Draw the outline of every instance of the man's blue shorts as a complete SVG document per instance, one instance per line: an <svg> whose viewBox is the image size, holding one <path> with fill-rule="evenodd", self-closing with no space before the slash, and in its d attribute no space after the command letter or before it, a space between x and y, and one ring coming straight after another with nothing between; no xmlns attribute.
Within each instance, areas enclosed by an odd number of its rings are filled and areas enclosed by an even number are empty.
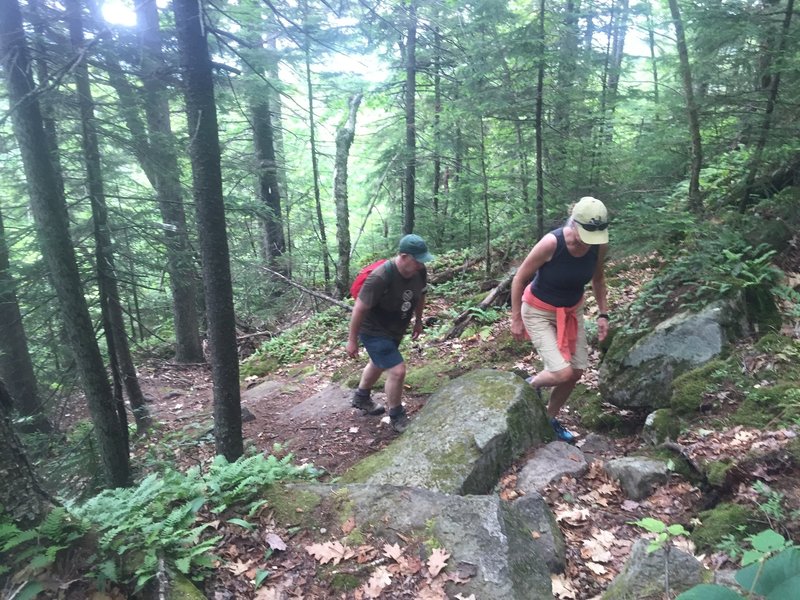
<svg viewBox="0 0 800 600"><path fill-rule="evenodd" d="M389 369L403 362L403 358L399 351L399 340L388 337L360 334L359 338L367 352L372 362L380 369Z"/></svg>

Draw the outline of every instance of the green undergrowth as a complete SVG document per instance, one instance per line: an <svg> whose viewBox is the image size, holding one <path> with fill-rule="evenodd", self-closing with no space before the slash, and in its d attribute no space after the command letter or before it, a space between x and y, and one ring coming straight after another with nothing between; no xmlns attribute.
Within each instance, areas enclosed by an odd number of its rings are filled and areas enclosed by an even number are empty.
<svg viewBox="0 0 800 600"><path fill-rule="evenodd" d="M184 574L198 580L209 574L214 565L213 551L223 539L210 524L213 517L244 527L253 527L246 521L268 502L264 497L269 488L280 481L312 479L320 473L311 466L293 464L291 454L281 459L259 453L243 457L232 463L218 455L205 471L196 466L183 472L172 469L150 474L133 487L107 490L83 502L69 502L51 512L36 529L21 530L9 522L0 522L0 550L3 554L3 568L7 571L23 571L32 585L43 570L54 565L58 557L82 547L86 562L85 569L101 590L108 581L139 591L159 572L161 562L170 571Z"/></svg>
<svg viewBox="0 0 800 600"><path fill-rule="evenodd" d="M259 377L270 373L279 368L301 362L309 356L342 350L347 338L347 330L350 314L337 307L334 307L314 315L302 323L267 341L258 348L254 354L240 364L240 376L242 380L251 376Z"/></svg>

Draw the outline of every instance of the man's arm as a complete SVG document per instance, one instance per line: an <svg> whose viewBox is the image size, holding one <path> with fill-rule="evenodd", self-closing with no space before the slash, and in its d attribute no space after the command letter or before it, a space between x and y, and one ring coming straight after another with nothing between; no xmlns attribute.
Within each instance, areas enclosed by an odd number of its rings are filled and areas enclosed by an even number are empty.
<svg viewBox="0 0 800 600"><path fill-rule="evenodd" d="M367 313L371 309L359 297L355 303L349 326L349 332L346 350L348 355L352 358L357 358L358 354L358 333L362 323Z"/></svg>
<svg viewBox="0 0 800 600"><path fill-rule="evenodd" d="M591 283L594 296L599 310L599 314L597 323L598 327L598 338L601 342L606 338L609 328L609 320L607 314L608 309L607 300L607 290L604 273L605 261L608 245L601 245L598 254L598 259L594 274Z"/></svg>
<svg viewBox="0 0 800 600"><path fill-rule="evenodd" d="M422 318L423 314L424 306L426 298L426 291L423 291L418 302L415 307L415 320L413 328L411 340L416 340L422 332L423 328Z"/></svg>

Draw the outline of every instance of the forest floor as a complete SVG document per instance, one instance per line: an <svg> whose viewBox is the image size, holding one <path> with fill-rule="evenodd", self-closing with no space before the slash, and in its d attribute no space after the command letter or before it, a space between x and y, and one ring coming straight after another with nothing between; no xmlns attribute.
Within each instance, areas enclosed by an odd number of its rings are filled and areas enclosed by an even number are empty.
<svg viewBox="0 0 800 600"><path fill-rule="evenodd" d="M566 477L548 487L543 495L551 507L567 542L567 572L553 579L555 598L583 600L598 597L621 569L634 542L644 535L632 522L645 516L691 528L700 511L722 499L757 508L768 500L751 487L756 478L783 496L784 515L800 509L800 474L783 449L797 434L797 427L766 431L744 427L719 427L713 417L701 417L677 439L697 464L737 457L756 448L762 450L764 458L726 487L724 498L709 498L701 489L677 474L644 501L627 500L617 484L607 478L600 465L603 460L632 454L645 445L638 433L606 438L607 444L584 477ZM242 404L249 419L242 425L246 442L267 453L293 453L295 463L310 463L324 470L323 482L332 479L362 458L387 446L397 436L381 417L363 417L349 407L349 390L331 381L343 367L357 373L365 354L354 362L345 355L343 342L340 351L322 351L299 364L286 365L264 377L248 377L242 392ZM205 584L206 595L215 600L238 598L364 598L364 591L333 592L314 577L319 565L306 549L311 537L278 524L270 513L259 516L262 525L251 532L232 527L220 530L224 538L217 551L221 566ZM209 431L213 400L210 370L205 366L183 366L152 361L140 368L142 386L151 399L150 408L161 426L159 439L183 440L165 445L156 439L138 444L138 452L165 453L182 465L206 464L214 450ZM492 325L492 333L444 342L426 338L404 348L410 371L423 366L418 350L423 344L456 367L460 358L477 345L492 345L494 337L510 327L506 318ZM496 361L487 349L485 367L506 370L534 371L536 354ZM521 457L500 480L497 493L508 500L517 496L516 474L529 457ZM381 598L446 597L426 596L408 585L384 589ZM568 406L562 421L579 435L578 448L589 433ZM719 552L700 557L710 569L735 568L725 553ZM403 399L412 420L428 396L408 390ZM286 546L278 551L264 539L267 531L279 536ZM597 371L592 367L583 380L590 389L597 388ZM257 590L252 583L259 571L270 573ZM798 523L791 523L784 529L798 541ZM371 556L381 553L382 541L373 539ZM764 528L779 526L765 514ZM691 542L679 539L677 543L691 550ZM433 314L444 307L433 305L428 312ZM596 367L599 358L595 350L592 362Z"/></svg>

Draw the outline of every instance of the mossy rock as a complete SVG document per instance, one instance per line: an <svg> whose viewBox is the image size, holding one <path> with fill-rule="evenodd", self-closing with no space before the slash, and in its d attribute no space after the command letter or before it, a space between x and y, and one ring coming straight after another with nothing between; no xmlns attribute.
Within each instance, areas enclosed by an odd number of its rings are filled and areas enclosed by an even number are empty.
<svg viewBox="0 0 800 600"><path fill-rule="evenodd" d="M598 432L609 433L622 433L631 431L637 428L635 425L615 412L610 411L603 406L602 400L599 394L587 394L589 393L578 396L582 399L579 403L575 401L575 396L571 402L577 411L580 417L582 425L588 429Z"/></svg>
<svg viewBox="0 0 800 600"><path fill-rule="evenodd" d="M709 484L715 487L725 487L728 474L734 466L734 464L728 461L712 461L705 466L706 476Z"/></svg>
<svg viewBox="0 0 800 600"><path fill-rule="evenodd" d="M733 422L737 424L755 426L764 426L774 421L777 416L782 420L777 424L792 422L794 418L800 416L800 385L796 382L783 382L770 387L764 387L751 389L733 416Z"/></svg>
<svg viewBox="0 0 800 600"><path fill-rule="evenodd" d="M659 409L647 416L642 434L643 438L649 443L654 446L662 443L668 439L673 441L677 439L680 434L682 424L680 419L671 409Z"/></svg>
<svg viewBox="0 0 800 600"><path fill-rule="evenodd" d="M186 577L182 573L171 574L166 600L206 600L206 596Z"/></svg>
<svg viewBox="0 0 800 600"><path fill-rule="evenodd" d="M404 383L410 391L416 394L432 394L450 380L445 373L450 365L437 362L431 362L423 365L415 366L409 365Z"/></svg>
<svg viewBox="0 0 800 600"><path fill-rule="evenodd" d="M240 367L240 379L243 381L248 377L252 376L257 377L261 377L270 373L276 370L280 367L280 363L277 359L266 354L254 355L243 362Z"/></svg>
<svg viewBox="0 0 800 600"><path fill-rule="evenodd" d="M769 332L758 339L754 345L755 349L766 353L777 354L792 350L798 352L797 345L793 339L775 332Z"/></svg>
<svg viewBox="0 0 800 600"><path fill-rule="evenodd" d="M711 510L699 514L701 524L696 526L690 537L700 552L713 551L720 542L728 535L733 535L738 538L742 538L748 533L753 532L753 521L755 514L751 509L737 504L723 503Z"/></svg>
<svg viewBox="0 0 800 600"><path fill-rule="evenodd" d="M298 365L288 369L287 374L291 377L298 379L302 379L309 376L314 375L317 371L316 366L312 365Z"/></svg>
<svg viewBox="0 0 800 600"><path fill-rule="evenodd" d="M307 528L314 527L316 523L314 513L323 499L318 495L298 488L287 489L283 484L274 484L266 489L263 494L278 523L283 526L298 526Z"/></svg>
<svg viewBox="0 0 800 600"><path fill-rule="evenodd" d="M710 362L698 368L679 375L673 382L673 388L670 405L677 415L690 415L698 412L704 395L714 389L719 381L726 378L726 373L731 373L730 378L736 378L736 373L732 371L732 365L730 361L717 359Z"/></svg>

